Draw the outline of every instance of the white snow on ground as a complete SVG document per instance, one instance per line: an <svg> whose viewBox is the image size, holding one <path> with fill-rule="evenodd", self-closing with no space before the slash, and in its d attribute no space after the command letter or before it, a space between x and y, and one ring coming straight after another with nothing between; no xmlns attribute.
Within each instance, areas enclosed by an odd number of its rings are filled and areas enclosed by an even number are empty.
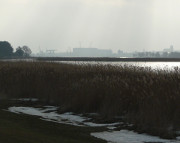
<svg viewBox="0 0 180 143"><path fill-rule="evenodd" d="M118 121L118 123L104 124L100 124L89 122L87 122L83 123L88 126L95 127L101 127L105 126L112 127L113 125L113 127L120 124Z"/></svg>
<svg viewBox="0 0 180 143"><path fill-rule="evenodd" d="M83 117L80 115L74 115L73 113L69 112L70 113L59 114L56 112L58 108L53 106L44 106L43 110L42 108L26 107L10 107L9 106L8 111L18 114L22 113L25 114L31 115L40 116L42 120L50 121L60 123L73 125L78 126L83 126L100 127L114 127L114 126L119 124L121 123L104 124L98 124L87 121L91 118Z"/></svg>
<svg viewBox="0 0 180 143"><path fill-rule="evenodd" d="M178 135L177 140L179 140L180 142L180 131L177 131L176 134Z"/></svg>
<svg viewBox="0 0 180 143"><path fill-rule="evenodd" d="M110 143L138 143L151 142L168 143L180 143L180 140L176 139L178 140L173 140L161 139L158 137L152 136L145 134L139 134L132 131L124 130L120 130L122 131L105 132L93 133L91 133L92 136L108 141Z"/></svg>
<svg viewBox="0 0 180 143"><path fill-rule="evenodd" d="M33 115L41 117L40 119L47 121L55 122L57 123L68 124L78 126L83 126L100 127L104 126L111 130L112 130L118 125L122 124L121 122L117 123L107 124L98 124L87 121L91 119L90 118L84 117L81 116L83 115L74 115L73 113L69 112L70 113L59 114L56 112L58 108L59 107L49 106L44 106L43 108L25 107L10 107L9 106L8 111L18 114L24 113L23 114ZM121 131L110 131L95 133L91 133L92 136L108 141L110 143L142 143L146 142L173 143L180 143L180 137L177 137L177 140L171 140L161 139L158 137L148 135L144 134L139 134L132 131L125 130L121 130Z"/></svg>
<svg viewBox="0 0 180 143"><path fill-rule="evenodd" d="M109 126L111 127L106 127L110 130L113 130L117 128L118 127Z"/></svg>
<svg viewBox="0 0 180 143"><path fill-rule="evenodd" d="M180 136L176 137L176 138L179 142L180 143Z"/></svg>
<svg viewBox="0 0 180 143"><path fill-rule="evenodd" d="M36 98L20 98L18 99L14 99L12 100L23 101L30 101L35 102L39 100Z"/></svg>
<svg viewBox="0 0 180 143"><path fill-rule="evenodd" d="M59 108L58 107L49 106L49 107L44 108L46 109L40 109L40 111L44 113L45 112L55 111ZM37 109L37 108L36 107L36 109Z"/></svg>
<svg viewBox="0 0 180 143"><path fill-rule="evenodd" d="M21 113L25 114L39 116L43 118L41 119L45 119L49 121L55 121L61 123L69 124L73 125L77 125L83 121L87 119L86 118L78 116L79 115L72 115L72 113L59 114L55 112L57 109L57 107L49 107L44 109L31 107L11 107L7 109L11 112L17 113Z"/></svg>

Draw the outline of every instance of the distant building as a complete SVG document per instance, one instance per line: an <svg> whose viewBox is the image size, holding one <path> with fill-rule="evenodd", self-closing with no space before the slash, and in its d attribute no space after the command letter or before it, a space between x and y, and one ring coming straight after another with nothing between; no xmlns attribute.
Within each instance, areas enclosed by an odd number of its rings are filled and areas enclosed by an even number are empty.
<svg viewBox="0 0 180 143"><path fill-rule="evenodd" d="M173 52L174 49L172 44L169 49L163 49L163 52L168 52L169 53Z"/></svg>
<svg viewBox="0 0 180 143"><path fill-rule="evenodd" d="M72 55L78 57L106 57L114 55L112 54L112 50L104 49L90 48L73 48L73 52Z"/></svg>
<svg viewBox="0 0 180 143"><path fill-rule="evenodd" d="M123 57L124 56L124 52L122 50L118 50L117 54L119 58L120 57Z"/></svg>

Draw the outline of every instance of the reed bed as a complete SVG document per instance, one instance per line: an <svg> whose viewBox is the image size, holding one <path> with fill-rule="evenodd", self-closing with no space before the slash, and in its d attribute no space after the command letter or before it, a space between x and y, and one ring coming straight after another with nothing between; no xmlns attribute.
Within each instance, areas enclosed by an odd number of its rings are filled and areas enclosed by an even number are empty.
<svg viewBox="0 0 180 143"><path fill-rule="evenodd" d="M173 71L163 70L153 70L150 68L146 68L131 66L93 65L88 64L82 65L65 64L48 62L0 62L0 96L5 96L8 98L39 98L40 100L49 104L55 104L61 106L61 111L71 111L79 113L95 112L100 114L102 118L109 120L121 116L127 121L134 124L135 129L142 132L146 132L166 138L172 138L176 135L175 131L180 130L180 69L176 67Z"/></svg>

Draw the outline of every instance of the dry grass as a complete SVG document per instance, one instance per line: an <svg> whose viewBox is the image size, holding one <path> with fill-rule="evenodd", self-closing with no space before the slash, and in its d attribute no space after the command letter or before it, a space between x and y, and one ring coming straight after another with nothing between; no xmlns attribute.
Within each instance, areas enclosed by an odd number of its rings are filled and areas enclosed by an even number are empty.
<svg viewBox="0 0 180 143"><path fill-rule="evenodd" d="M98 65L75 65L41 62L0 62L0 93L12 98L23 97L31 97L38 98L48 103L58 104L61 106L63 111L86 112L98 112L104 118L110 119L116 116L125 116L128 121L135 124L137 130L147 132L165 137L173 137L173 131L180 129L180 71L177 67L174 71L160 70L154 71L149 68L144 68L129 66L118 66L104 65L106 66Z"/></svg>

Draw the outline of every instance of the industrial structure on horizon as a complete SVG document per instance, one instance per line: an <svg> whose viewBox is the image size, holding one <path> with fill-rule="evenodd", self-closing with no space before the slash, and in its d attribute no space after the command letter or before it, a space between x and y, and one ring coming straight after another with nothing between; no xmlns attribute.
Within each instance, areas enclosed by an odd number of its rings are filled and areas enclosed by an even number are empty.
<svg viewBox="0 0 180 143"><path fill-rule="evenodd" d="M46 50L46 52L41 51L37 54L33 56L46 57L132 57L132 53L124 53L124 52L120 50L116 53L112 53L114 52L110 49L106 49L90 48L73 48L73 50L71 51L60 53L55 52L55 50ZM52 51L54 52L51 52Z"/></svg>
<svg viewBox="0 0 180 143"><path fill-rule="evenodd" d="M73 48L72 52L71 50L67 52L61 53L57 53L56 50L46 50L46 52L41 51L37 54L33 56L44 57L123 57L121 58L126 57L132 58L130 57L141 58L147 57L152 58L164 57L166 58L171 57L169 58L176 57L180 57L180 52L174 51L174 48L172 44L169 49L164 49L161 51L156 51L148 52L150 51L138 52L132 52L126 53L128 52L123 52L122 50L118 50L117 53L113 53L111 49L107 49L89 48Z"/></svg>

